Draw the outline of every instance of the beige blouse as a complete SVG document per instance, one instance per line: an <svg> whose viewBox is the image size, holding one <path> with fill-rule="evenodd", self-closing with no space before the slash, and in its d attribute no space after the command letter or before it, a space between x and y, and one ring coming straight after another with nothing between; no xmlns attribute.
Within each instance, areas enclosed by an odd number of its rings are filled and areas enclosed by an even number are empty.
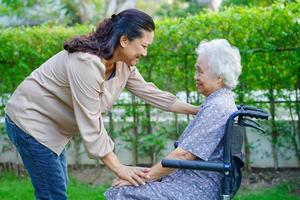
<svg viewBox="0 0 300 200"><path fill-rule="evenodd" d="M38 68L31 73L18 87L10 99L6 106L5 111L8 115L20 128L33 137L40 143L44 145L59 155L73 135L80 133L83 139L87 152L91 158L97 158L102 157L113 151L114 144L106 131L101 114L109 110L116 101L125 87L135 95L158 108L163 110L170 111L170 106L176 102L180 104L174 95L156 88L152 83L146 83L136 67L128 67L125 63L117 62L115 77L105 81L105 67L100 58L92 54L79 52L73 53L69 53L63 50L48 60Z"/></svg>

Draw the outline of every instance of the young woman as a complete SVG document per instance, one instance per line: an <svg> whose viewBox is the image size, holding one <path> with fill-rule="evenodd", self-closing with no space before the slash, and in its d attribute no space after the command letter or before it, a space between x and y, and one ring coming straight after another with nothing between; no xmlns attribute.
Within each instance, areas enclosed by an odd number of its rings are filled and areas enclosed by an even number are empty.
<svg viewBox="0 0 300 200"><path fill-rule="evenodd" d="M64 43L64 49L45 62L20 84L11 97L5 108L6 116L6 129L9 137L16 147L31 178L35 191L36 199L66 199L67 181L67 166L65 154L65 147L73 136L79 133L82 138L88 154L95 159L101 159L103 163L119 177L135 185L144 184L145 169L123 166L113 152L114 144L105 128L101 114L109 111L125 87L135 95L158 108L168 111L188 114L196 114L199 108L177 100L175 96L167 92L160 90L150 83L145 82L135 65L141 57L146 56L148 47L153 41L155 26L152 18L144 12L133 9L129 9L102 21L94 32L89 34L74 38Z"/></svg>

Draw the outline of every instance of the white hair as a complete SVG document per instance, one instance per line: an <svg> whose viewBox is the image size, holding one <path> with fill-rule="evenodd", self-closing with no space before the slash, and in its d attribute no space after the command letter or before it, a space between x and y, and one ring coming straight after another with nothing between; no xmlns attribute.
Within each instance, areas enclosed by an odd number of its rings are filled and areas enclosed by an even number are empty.
<svg viewBox="0 0 300 200"><path fill-rule="evenodd" d="M208 61L208 65L209 69L212 73L218 77L222 77L224 80L224 85L231 89L235 88L238 83L238 79L241 72L241 57L238 48L231 46L227 40L223 39L215 39L210 41L202 41L199 45L196 50L197 55L202 57L203 55Z"/></svg>

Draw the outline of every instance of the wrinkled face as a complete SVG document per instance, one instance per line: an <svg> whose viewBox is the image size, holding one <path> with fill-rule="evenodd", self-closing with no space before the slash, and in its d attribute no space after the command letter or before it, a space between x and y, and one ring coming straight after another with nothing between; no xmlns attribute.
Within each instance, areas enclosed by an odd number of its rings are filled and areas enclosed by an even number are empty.
<svg viewBox="0 0 300 200"><path fill-rule="evenodd" d="M197 91L201 93L206 96L208 96L213 92L222 87L223 80L221 78L217 77L213 74L211 72L209 69L208 64L208 60L204 57L199 56L195 65L196 70L195 75L195 76Z"/></svg>
<svg viewBox="0 0 300 200"><path fill-rule="evenodd" d="M125 62L127 65L132 66L136 65L140 58L147 55L147 50L149 46L152 42L154 37L154 32L144 31L142 37L134 39L135 40L129 41L127 37L121 37L120 42L121 48L122 46L121 54L123 62Z"/></svg>

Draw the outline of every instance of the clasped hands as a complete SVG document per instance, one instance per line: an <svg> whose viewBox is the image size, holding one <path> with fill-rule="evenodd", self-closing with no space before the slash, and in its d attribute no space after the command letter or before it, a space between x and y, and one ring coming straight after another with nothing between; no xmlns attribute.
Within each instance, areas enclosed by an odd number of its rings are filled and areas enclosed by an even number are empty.
<svg viewBox="0 0 300 200"><path fill-rule="evenodd" d="M121 170L120 168L116 174L119 177L115 179L114 178L112 185L114 187L119 187L127 185L133 185L135 186L144 185L146 181L150 181L150 177L148 174L148 173L150 170L150 168L136 167L122 165Z"/></svg>

